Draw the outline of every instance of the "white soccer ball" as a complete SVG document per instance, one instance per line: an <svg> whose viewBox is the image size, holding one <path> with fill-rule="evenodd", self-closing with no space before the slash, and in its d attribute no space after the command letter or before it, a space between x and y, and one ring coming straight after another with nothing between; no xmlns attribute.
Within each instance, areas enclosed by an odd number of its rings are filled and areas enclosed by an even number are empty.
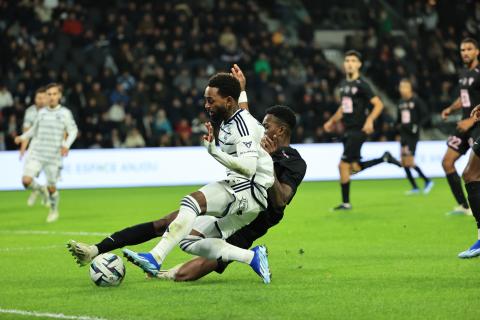
<svg viewBox="0 0 480 320"><path fill-rule="evenodd" d="M122 281L125 275L126 270L123 262L121 258L114 254L110 253L106 253L98 256L92 261L90 268L90 276L93 282L98 286L106 287L111 286L118 286Z"/></svg>

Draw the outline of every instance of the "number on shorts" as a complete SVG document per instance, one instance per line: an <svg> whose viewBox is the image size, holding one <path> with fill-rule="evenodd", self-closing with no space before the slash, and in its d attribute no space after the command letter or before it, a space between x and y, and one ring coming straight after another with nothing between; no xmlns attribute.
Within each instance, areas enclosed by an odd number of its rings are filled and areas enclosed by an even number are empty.
<svg viewBox="0 0 480 320"><path fill-rule="evenodd" d="M451 147L456 150L458 150L460 146L461 142L462 144L462 139L458 137L454 136L450 136L447 141L447 145Z"/></svg>

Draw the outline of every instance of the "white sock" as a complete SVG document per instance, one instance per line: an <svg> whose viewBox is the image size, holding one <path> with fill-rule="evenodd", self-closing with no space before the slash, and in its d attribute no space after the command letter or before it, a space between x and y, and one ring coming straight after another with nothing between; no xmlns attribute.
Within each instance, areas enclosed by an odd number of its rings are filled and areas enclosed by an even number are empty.
<svg viewBox="0 0 480 320"><path fill-rule="evenodd" d="M213 260L221 260L226 262L231 261L236 261L248 264L251 262L254 256L254 251L243 249L232 245L221 239L213 238L202 238L198 236L188 236L180 242L180 247L185 251L191 254L207 258Z"/></svg>
<svg viewBox="0 0 480 320"><path fill-rule="evenodd" d="M52 211L56 211L58 210L59 200L59 193L57 189L54 193L50 193L50 197L49 195L50 201L50 206Z"/></svg>
<svg viewBox="0 0 480 320"><path fill-rule="evenodd" d="M181 202L180 210L175 220L169 225L168 230L162 237L160 241L150 252L159 264L161 264L172 249L184 238L191 232L196 218L200 213L200 207L195 199L190 196L186 196Z"/></svg>

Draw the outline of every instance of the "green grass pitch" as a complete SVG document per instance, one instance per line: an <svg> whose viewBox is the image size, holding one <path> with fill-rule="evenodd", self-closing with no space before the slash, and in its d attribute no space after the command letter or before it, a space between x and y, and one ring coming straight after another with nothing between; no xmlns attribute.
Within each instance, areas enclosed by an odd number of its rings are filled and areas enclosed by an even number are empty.
<svg viewBox="0 0 480 320"><path fill-rule="evenodd" d="M27 192L0 192L0 310L10 309L109 319L380 319L479 319L476 307L480 293L480 259L460 260L455 255L475 241L476 231L473 218L465 216L446 216L445 212L455 206L445 181L440 179L429 196L403 196L409 184L404 180L356 181L352 183L353 212L329 213L329 208L338 204L340 191L337 182L303 183L282 222L257 243L268 244L273 277L271 285L264 285L248 266L235 263L222 275L213 274L195 283L181 283L147 280L138 269L125 261L127 271L125 281L118 288L98 288L89 280L88 267L79 268L65 249L65 244L70 238L92 244L102 236L69 236L66 232L92 232L109 233L137 223L153 220L175 209L182 196L193 191L197 187L181 187L81 190L61 190L60 221L50 225L43 223L48 210L38 205L31 209L26 206ZM189 257L176 248L165 262L167 268ZM32 316L0 313L0 319L26 319ZM156 242L152 241L132 248L138 250L149 250ZM50 231L46 233L35 233L31 231Z"/></svg>

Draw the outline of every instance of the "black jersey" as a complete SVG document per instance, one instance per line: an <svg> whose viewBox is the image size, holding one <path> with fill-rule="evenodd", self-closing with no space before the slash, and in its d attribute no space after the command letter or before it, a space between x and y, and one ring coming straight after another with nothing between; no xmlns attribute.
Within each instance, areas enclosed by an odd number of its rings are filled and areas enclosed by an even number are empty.
<svg viewBox="0 0 480 320"><path fill-rule="evenodd" d="M472 69L464 69L460 71L459 76L459 80L460 96L462 107L462 119L466 119L470 117L470 113L474 107L480 104L480 68L478 67Z"/></svg>
<svg viewBox="0 0 480 320"><path fill-rule="evenodd" d="M418 97L415 96L407 100L401 99L398 104L397 122L400 126L401 133L414 134L418 134L420 127L422 127L428 119L428 110L424 102Z"/></svg>
<svg viewBox="0 0 480 320"><path fill-rule="evenodd" d="M343 120L347 130L361 130L363 127L368 114L371 108L370 100L375 96L369 84L361 77L352 81L343 80L340 84L341 105L343 112Z"/></svg>
<svg viewBox="0 0 480 320"><path fill-rule="evenodd" d="M293 190L292 198L305 175L306 171L306 163L295 148L288 147L281 147L271 155L273 160L274 168L276 177L279 182L289 185ZM275 208L271 205L271 201L269 198L266 210L262 211L253 222L241 229L228 238L227 242L243 248L249 248L254 241L264 235L269 228L279 223L283 217L285 207L281 208Z"/></svg>

